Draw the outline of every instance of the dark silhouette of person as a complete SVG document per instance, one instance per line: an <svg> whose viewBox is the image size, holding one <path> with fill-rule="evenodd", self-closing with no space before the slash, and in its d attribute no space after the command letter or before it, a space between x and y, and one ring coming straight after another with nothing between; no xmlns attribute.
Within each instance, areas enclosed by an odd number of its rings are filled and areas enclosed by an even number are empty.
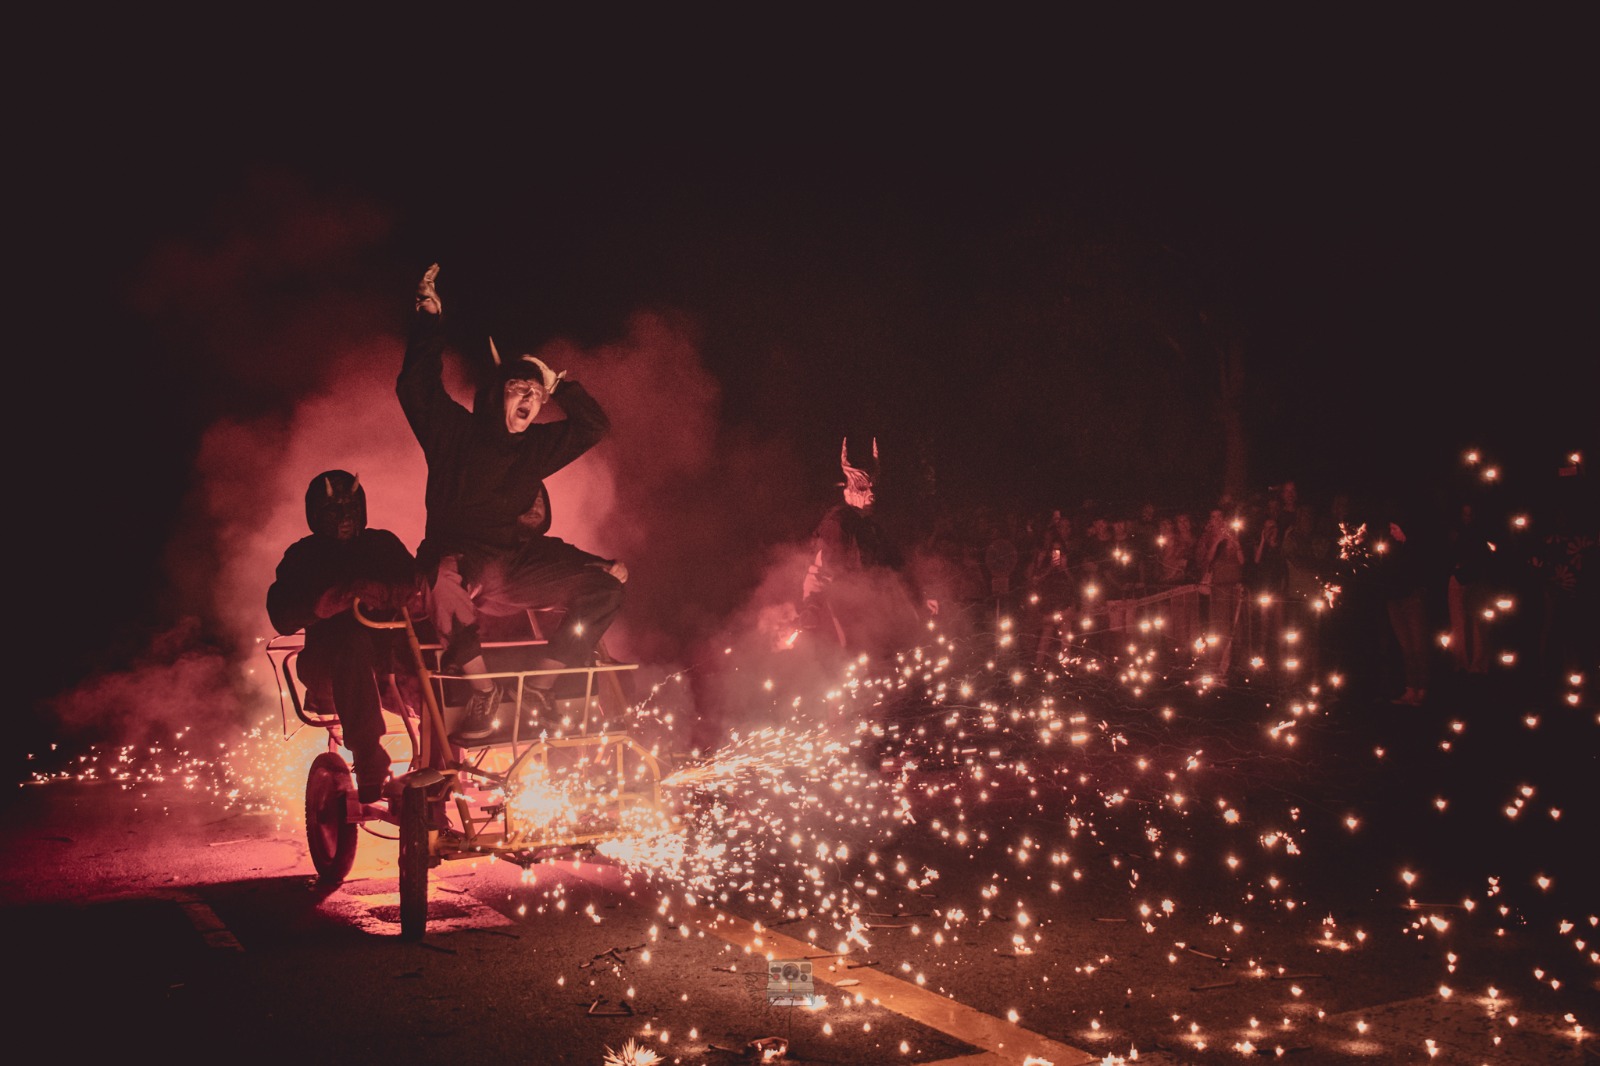
<svg viewBox="0 0 1600 1066"><path fill-rule="evenodd" d="M1431 672L1431 655L1428 637L1428 595L1435 582L1425 530L1413 516L1397 511L1385 523L1386 538L1378 540L1376 570L1390 627L1400 654L1403 692L1391 701L1397 705L1419 707L1426 701Z"/></svg>
<svg viewBox="0 0 1600 1066"><path fill-rule="evenodd" d="M887 654L913 641L920 619L899 547L879 519L875 511L878 450L875 438L872 447L874 471L869 471L850 464L847 439L841 443L840 464L844 474L843 501L828 508L813 531L814 556L803 581L799 619L801 631L816 640L851 653Z"/></svg>
<svg viewBox="0 0 1600 1066"><path fill-rule="evenodd" d="M1212 509L1200 542L1200 557L1204 562L1202 586L1208 589L1206 619L1208 641L1215 641L1211 651L1217 679L1222 680L1239 668L1235 642L1244 609L1244 586L1246 557L1233 521L1227 518L1221 506Z"/></svg>
<svg viewBox="0 0 1600 1066"><path fill-rule="evenodd" d="M1065 545L1052 536L1030 565L1028 576L1028 590L1039 632L1033 661L1035 666L1044 666L1052 655L1064 656L1068 653L1078 615L1078 582L1070 567Z"/></svg>
<svg viewBox="0 0 1600 1066"><path fill-rule="evenodd" d="M1483 614L1493 595L1493 579L1496 569L1495 550L1472 503L1461 503L1447 531L1447 545L1449 565L1446 588L1450 630L1449 657L1455 670L1475 674L1487 673L1489 664L1488 626Z"/></svg>
<svg viewBox="0 0 1600 1066"><path fill-rule="evenodd" d="M392 763L380 740L384 734L383 693L392 681L413 676L400 657L407 652L395 630L379 630L361 624L351 608L358 597L369 616L390 618L403 607L421 614L426 608L426 581L412 553L392 531L367 527L366 493L355 476L343 470L328 470L312 478L305 495L306 521L312 533L287 547L267 594L268 615L277 632L288 635L304 630L304 645L296 664L312 710L337 715L362 803L379 800Z"/></svg>

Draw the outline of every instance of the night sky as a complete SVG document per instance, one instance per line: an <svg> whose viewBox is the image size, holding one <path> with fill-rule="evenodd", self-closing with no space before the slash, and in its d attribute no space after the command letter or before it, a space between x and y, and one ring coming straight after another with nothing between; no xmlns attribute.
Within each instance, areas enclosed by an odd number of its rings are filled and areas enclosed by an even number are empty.
<svg viewBox="0 0 1600 1066"><path fill-rule="evenodd" d="M642 658L684 651L656 634L714 631L835 497L839 439L881 441L887 501L908 495L924 458L951 505L1206 504L1222 489L1217 353L1241 352L1251 491L1294 477L1306 492L1426 490L1477 445L1532 482L1593 437L1593 67L1565 13L1495 23L1225 24L1074 25L1021 20L860 25L805 12L808 23L343 27L314 22L53 27L19 38L35 76L11 128L24 191L11 199L18 390L10 423L19 515L44 520L19 534L29 704L132 662L171 665L199 647L232 661L257 620L276 553L297 535L302 487L318 469L361 464L377 523L417 541L422 468L391 392L415 278L436 260L454 350L468 374L492 333L503 351L549 350L610 407L620 435L589 469L551 487L570 540L627 557L638 587L630 649Z"/></svg>

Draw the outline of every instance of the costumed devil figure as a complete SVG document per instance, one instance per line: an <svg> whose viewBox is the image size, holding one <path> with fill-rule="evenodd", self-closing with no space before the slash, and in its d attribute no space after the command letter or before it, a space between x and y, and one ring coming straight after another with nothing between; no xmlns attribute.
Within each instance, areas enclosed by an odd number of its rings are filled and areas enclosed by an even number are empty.
<svg viewBox="0 0 1600 1066"><path fill-rule="evenodd" d="M366 495L357 477L343 470L330 470L313 477L305 495L305 514L312 533L287 547L267 594L268 617L280 635L304 630L304 645L296 665L311 709L337 715L362 802L378 801L392 762L382 745L384 700L418 702L414 675L402 665L407 649L395 630L379 630L362 625L351 609L357 596L369 617L394 618L401 609L425 610L427 586L411 552L392 531L367 527Z"/></svg>
<svg viewBox="0 0 1600 1066"><path fill-rule="evenodd" d="M426 527L417 557L432 580L433 621L444 648L442 672L485 673L478 618L510 618L540 609L561 608L563 620L547 641L546 658L533 669L592 665L597 644L622 608L626 569L619 561L599 557L551 535L551 505L544 481L595 446L609 432L609 418L583 386L531 354L504 361L489 341L496 373L475 395L472 412L453 400L442 383L443 314L435 283L437 263L425 273L416 294L414 323L397 386L400 403L427 460ZM494 730L497 692L491 680L477 679L454 735L461 739L485 738ZM536 422L546 401L558 405L566 418Z"/></svg>
<svg viewBox="0 0 1600 1066"><path fill-rule="evenodd" d="M872 443L872 471L850 464L847 438L841 444L840 463L844 475L843 502L828 508L812 535L816 552L804 578L798 627L811 641L840 648L851 654L885 655L914 643L921 623L904 569L904 560L896 543L875 514L879 456L876 438Z"/></svg>

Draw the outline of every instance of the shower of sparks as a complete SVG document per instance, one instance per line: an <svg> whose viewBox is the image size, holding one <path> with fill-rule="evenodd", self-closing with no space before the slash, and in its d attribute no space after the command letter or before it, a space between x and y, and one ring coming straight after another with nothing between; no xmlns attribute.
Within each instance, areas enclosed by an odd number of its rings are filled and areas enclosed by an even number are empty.
<svg viewBox="0 0 1600 1066"><path fill-rule="evenodd" d="M660 1054L638 1043L631 1037L617 1051L607 1047L603 1066L653 1066L664 1061Z"/></svg>
<svg viewBox="0 0 1600 1066"><path fill-rule="evenodd" d="M1332 862L1386 819L1448 820L1473 797L1429 796L1414 811L1323 809L1275 783L1314 765L1328 732L1363 727L1340 718L1343 674L1314 672L1308 630L1345 604L1331 582L1322 601L1280 615L1283 632L1262 634L1243 683L1223 684L1215 669L1215 641L1178 634L1161 601L1129 617L1119 633L1086 625L1052 657L1037 661L1017 619L997 618L992 630L955 637L931 627L924 643L883 661L849 660L826 682L762 678L739 726L708 752L684 756L690 671L669 677L606 729L627 731L661 759L660 806L623 807L597 853L661 895L657 908L667 929L682 928L681 909L702 904L760 913L767 924L798 922L808 940L847 956L873 947L885 969L938 990L990 924L1002 922L1010 939L992 950L1029 965L1059 934L1037 916L1097 867L1110 869L1128 887L1123 912L1103 916L1158 937L1175 916L1204 920L1223 939L1241 937L1264 911L1305 922L1304 941L1342 953L1371 949L1374 930L1349 928L1310 902L1315 887L1296 873L1324 851ZM328 744L322 731L304 728L286 740L275 721L210 754L150 747L87 752L36 773L33 780L182 781L228 808L272 815L288 826L300 819L306 766ZM1477 855L1477 887L1447 902L1410 900L1410 919L1391 932L1405 938L1442 938L1461 922L1485 922L1499 931L1547 912L1564 885L1543 870L1502 868L1509 855ZM522 822L575 829L617 795L617 779L580 760L568 766L527 765L500 797ZM1550 989L1592 986L1600 934L1593 901L1565 897L1570 912L1548 928L1588 977L1540 971L1536 979ZM1517 710L1530 735L1543 736L1550 718L1599 724L1580 673L1564 674L1550 707ZM1275 1022L1253 1019L1234 1034L1200 1032L1175 1018L1173 1041L1194 1049L1229 1046L1252 1056L1275 1046ZM1554 827L1563 813L1532 780L1499 797L1499 815L1507 825ZM1456 884L1407 860L1398 870L1373 859L1368 872L1374 889L1426 894ZM1361 525L1343 528L1341 583L1353 582L1384 546ZM1446 717L1432 758L1447 757L1468 729L1461 718ZM1484 623L1510 641L1513 597L1504 593ZM1385 744L1369 744L1371 773L1406 773ZM1237 981L1280 979L1264 963L1239 958ZM1446 1000L1460 987L1453 954L1444 962L1437 995ZM606 1062L645 1062L655 1053L630 1042ZM916 959L887 958L889 941L917 943ZM1292 1000L1314 1000L1315 986L1283 982ZM1496 988L1483 999L1492 1015L1503 1016L1506 999ZM1169 958L1219 957L1177 942ZM770 652L784 657L805 654L787 635ZM1498 661L1507 672L1519 668L1515 648L1501 647ZM1086 977L1104 964L1085 958L1075 968ZM1574 1039L1588 1040L1592 1029L1573 1021ZM1095 1021L1083 1038L1108 1039ZM1458 839L1473 839L1472 827L1454 826ZM878 938L890 915L895 937ZM569 720L554 735L576 734ZM963 877L940 877L955 864Z"/></svg>

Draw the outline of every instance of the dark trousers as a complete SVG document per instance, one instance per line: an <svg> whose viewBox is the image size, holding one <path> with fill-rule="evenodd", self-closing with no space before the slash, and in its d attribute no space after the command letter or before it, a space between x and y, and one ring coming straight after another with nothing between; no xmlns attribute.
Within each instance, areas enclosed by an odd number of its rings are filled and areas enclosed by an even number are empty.
<svg viewBox="0 0 1600 1066"><path fill-rule="evenodd" d="M624 585L608 572L609 561L576 548L556 538L544 538L511 557L482 561L466 557L460 563L467 587L440 587L454 579L443 569L435 586L435 622L446 649L446 663L454 668L470 661L482 651L476 618L483 616L494 618L515 617L531 610L561 609L564 613L558 629L548 637L547 656L569 667L592 664L595 648L620 611L624 600Z"/></svg>
<svg viewBox="0 0 1600 1066"><path fill-rule="evenodd" d="M316 707L325 709L331 706L339 719L345 747L351 752L356 783L373 788L380 786L390 770L391 759L380 741L385 731L379 680L393 672L393 631L379 631L361 625L349 611L314 624L307 632L305 646L298 658L297 671Z"/></svg>
<svg viewBox="0 0 1600 1066"><path fill-rule="evenodd" d="M1429 676L1429 648L1425 599L1420 591L1414 591L1402 596L1388 599L1386 604L1389 619L1400 651L1405 688L1422 690L1427 687Z"/></svg>

